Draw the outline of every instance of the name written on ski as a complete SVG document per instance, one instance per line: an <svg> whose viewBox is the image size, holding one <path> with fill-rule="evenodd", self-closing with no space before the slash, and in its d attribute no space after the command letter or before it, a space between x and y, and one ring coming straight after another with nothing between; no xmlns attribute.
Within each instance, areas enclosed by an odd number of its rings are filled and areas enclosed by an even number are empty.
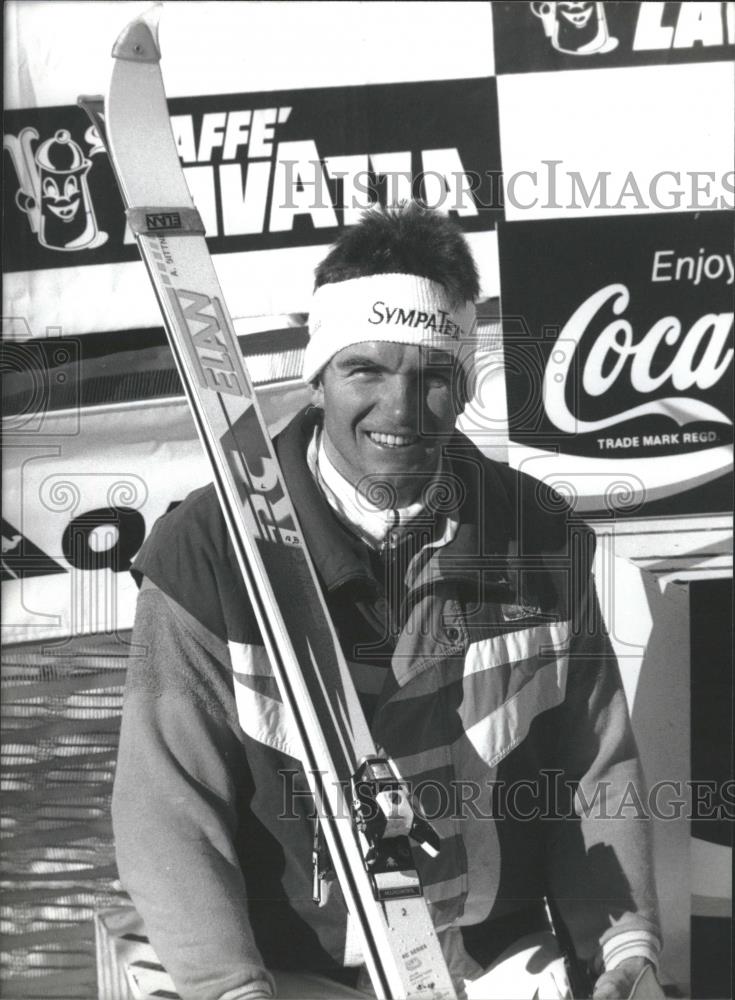
<svg viewBox="0 0 735 1000"><path fill-rule="evenodd" d="M199 292L168 287L170 303L179 317L180 328L188 334L185 343L198 375L200 386L249 400L251 396L234 359L238 357L239 348L229 329L222 307L218 299Z"/></svg>
<svg viewBox="0 0 735 1000"><path fill-rule="evenodd" d="M200 387L237 398L246 405L239 418L234 410L228 417L238 423L252 411L253 395L248 385L241 362L236 361L240 354L238 344L219 299L200 292L175 287L167 280L167 297L183 336L182 341L189 356ZM220 440L243 496L247 495L247 506L242 510L253 536L265 541L301 547L303 542L291 515L290 503L284 492L275 460L271 457L266 434L257 418L249 421L247 433L236 433L236 426L230 426Z"/></svg>

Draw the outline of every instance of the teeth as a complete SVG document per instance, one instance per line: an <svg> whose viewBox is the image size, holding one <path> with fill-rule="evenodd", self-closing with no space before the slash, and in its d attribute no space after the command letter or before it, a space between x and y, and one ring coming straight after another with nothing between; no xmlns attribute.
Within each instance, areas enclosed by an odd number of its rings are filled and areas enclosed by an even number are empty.
<svg viewBox="0 0 735 1000"><path fill-rule="evenodd" d="M388 434L379 432L369 432L369 436L372 441L383 446L392 447L403 447L415 444L418 440L418 435L412 435L408 436Z"/></svg>

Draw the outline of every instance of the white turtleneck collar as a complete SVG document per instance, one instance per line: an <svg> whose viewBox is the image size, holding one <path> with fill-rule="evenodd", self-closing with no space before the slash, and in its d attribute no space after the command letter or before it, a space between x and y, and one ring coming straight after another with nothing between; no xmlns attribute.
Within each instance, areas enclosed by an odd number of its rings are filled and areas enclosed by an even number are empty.
<svg viewBox="0 0 735 1000"><path fill-rule="evenodd" d="M314 478L330 505L342 521L365 542L373 548L380 549L385 543L390 532L395 539L395 533L417 518L425 509L424 502L418 501L405 507L384 509L375 505L366 497L337 470L326 453L321 430L317 427L307 449L307 463ZM454 535L454 531L445 529L440 543L445 544ZM456 531L456 523L447 518L447 528L451 525Z"/></svg>

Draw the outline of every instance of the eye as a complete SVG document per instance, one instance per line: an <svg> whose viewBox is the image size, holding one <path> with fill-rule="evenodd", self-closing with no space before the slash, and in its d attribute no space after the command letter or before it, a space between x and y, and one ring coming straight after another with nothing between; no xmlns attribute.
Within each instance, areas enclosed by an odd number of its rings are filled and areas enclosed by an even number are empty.
<svg viewBox="0 0 735 1000"><path fill-rule="evenodd" d="M77 179L75 176L71 176L67 178L64 187L64 193L66 198L71 198L77 194L79 190Z"/></svg>
<svg viewBox="0 0 735 1000"><path fill-rule="evenodd" d="M59 197L59 192L55 181L51 178L45 178L43 182L43 194L48 197L55 199Z"/></svg>
<svg viewBox="0 0 735 1000"><path fill-rule="evenodd" d="M366 362L349 367L348 374L351 376L360 376L365 377L379 374L380 369L376 366Z"/></svg>

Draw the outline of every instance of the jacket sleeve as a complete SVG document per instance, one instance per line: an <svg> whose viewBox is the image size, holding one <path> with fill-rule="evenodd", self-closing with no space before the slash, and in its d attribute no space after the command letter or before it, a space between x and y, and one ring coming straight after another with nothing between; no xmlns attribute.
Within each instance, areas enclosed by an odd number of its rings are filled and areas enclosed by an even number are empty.
<svg viewBox="0 0 735 1000"><path fill-rule="evenodd" d="M147 579L139 595L124 701L120 745L112 803L113 823L120 876L144 922L152 944L184 999L216 1000L224 994L242 996L271 996L272 980L263 965L249 922L246 887L234 844L238 823L238 804L249 782L245 753L240 741L226 645Z"/></svg>
<svg viewBox="0 0 735 1000"><path fill-rule="evenodd" d="M580 958L606 960L608 967L632 953L654 956L661 945L651 851L651 821L646 808L646 791L618 665L603 621L590 568L594 549L592 532L579 534L569 581L573 590L570 653L566 695L557 735L557 764L562 778L554 815L563 818L550 821L547 842L547 881Z"/></svg>

